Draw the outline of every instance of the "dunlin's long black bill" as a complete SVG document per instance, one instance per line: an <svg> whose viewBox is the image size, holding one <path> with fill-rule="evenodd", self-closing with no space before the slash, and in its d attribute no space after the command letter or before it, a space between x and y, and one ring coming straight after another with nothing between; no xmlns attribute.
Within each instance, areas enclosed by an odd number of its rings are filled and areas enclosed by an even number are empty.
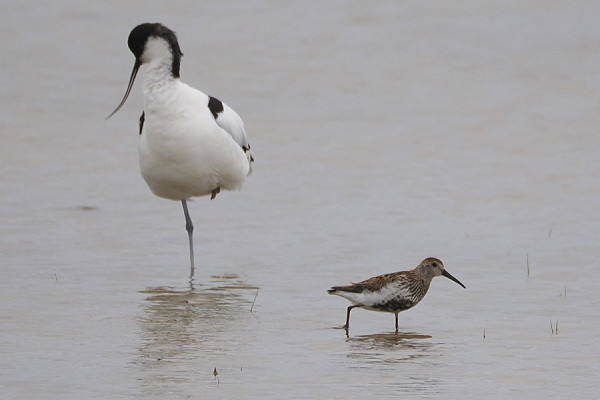
<svg viewBox="0 0 600 400"><path fill-rule="evenodd" d="M458 279L453 276L448 272L445 269L442 273L442 275L455 282L461 286L466 289L466 288Z"/></svg>
<svg viewBox="0 0 600 400"><path fill-rule="evenodd" d="M105 119L109 119L112 116L118 111L119 111L126 101L128 97L132 87L138 71L141 65L141 61L137 59L136 59L130 78L126 92L122 100L115 110Z"/></svg>

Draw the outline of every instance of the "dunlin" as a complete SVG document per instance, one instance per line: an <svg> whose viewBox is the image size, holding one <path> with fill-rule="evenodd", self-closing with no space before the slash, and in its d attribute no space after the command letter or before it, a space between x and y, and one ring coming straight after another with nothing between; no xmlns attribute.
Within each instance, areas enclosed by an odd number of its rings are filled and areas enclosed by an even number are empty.
<svg viewBox="0 0 600 400"><path fill-rule="evenodd" d="M340 296L350 301L352 305L347 308L346 324L343 326L348 334L350 313L353 308L360 307L368 310L395 313L395 331L398 332L398 313L413 307L421 301L427 292L433 278L440 275L449 278L464 288L466 288L461 282L445 270L443 263L438 258L427 258L412 270L392 273L376 276L361 282L345 286L333 286L327 293Z"/></svg>

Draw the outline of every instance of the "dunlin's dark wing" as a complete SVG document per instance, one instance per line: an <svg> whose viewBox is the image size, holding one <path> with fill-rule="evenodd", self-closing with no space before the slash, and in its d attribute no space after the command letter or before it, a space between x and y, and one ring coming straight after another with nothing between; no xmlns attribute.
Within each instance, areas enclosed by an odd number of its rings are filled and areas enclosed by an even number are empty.
<svg viewBox="0 0 600 400"><path fill-rule="evenodd" d="M393 312L398 312L411 308L419 302L427 290L428 285L425 285L413 271L404 271L394 273L386 274L374 277L361 282L346 286L340 286L332 287L327 293L337 295L347 299L355 305L378 311Z"/></svg>
<svg viewBox="0 0 600 400"><path fill-rule="evenodd" d="M332 294L337 291L346 292L359 293L367 291L372 292L378 291L386 285L397 279L402 277L406 272L395 272L397 273L392 273L376 276L360 282L349 285L343 286L335 286L328 290L328 293Z"/></svg>

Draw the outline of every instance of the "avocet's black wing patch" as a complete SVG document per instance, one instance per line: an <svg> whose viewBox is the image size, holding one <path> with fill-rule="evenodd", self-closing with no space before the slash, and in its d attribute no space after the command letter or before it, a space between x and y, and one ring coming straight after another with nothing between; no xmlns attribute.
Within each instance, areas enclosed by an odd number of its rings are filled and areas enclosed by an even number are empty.
<svg viewBox="0 0 600 400"><path fill-rule="evenodd" d="M139 135L141 135L145 119L145 112L142 112L142 113L139 119Z"/></svg>
<svg viewBox="0 0 600 400"><path fill-rule="evenodd" d="M243 150L247 157L251 168L251 164L254 160L246 134L243 121L235 111L226 104L215 98L210 96L208 102L208 107L216 122L222 129L226 131Z"/></svg>
<svg viewBox="0 0 600 400"><path fill-rule="evenodd" d="M211 113L215 119L217 119L219 114L220 113L224 111L223 103L219 100L213 97L209 97L208 107Z"/></svg>

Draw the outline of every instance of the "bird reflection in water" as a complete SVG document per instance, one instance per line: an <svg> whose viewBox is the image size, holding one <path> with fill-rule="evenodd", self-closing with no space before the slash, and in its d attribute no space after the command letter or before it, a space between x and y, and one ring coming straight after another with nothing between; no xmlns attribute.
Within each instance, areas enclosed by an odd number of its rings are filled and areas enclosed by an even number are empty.
<svg viewBox="0 0 600 400"><path fill-rule="evenodd" d="M431 340L432 336L411 332L398 332L356 336L347 338L348 350L344 355L342 362L351 368L377 370L377 385L373 385L373 397L383 397L390 389L399 394L403 393L409 396L429 396L441 393L445 390L443 382L430 375L431 366L440 362L440 358L443 354L442 346ZM381 396L378 395L377 390L381 390Z"/></svg>
<svg viewBox="0 0 600 400"><path fill-rule="evenodd" d="M243 283L237 275L212 277L211 285L191 286L186 288L162 287L149 288L140 292L147 295L142 305L143 316L138 319L141 330L140 356L143 364L159 362L174 362L212 353L222 353L231 350L222 348L222 336L246 319L252 316L251 309L258 287Z"/></svg>
<svg viewBox="0 0 600 400"><path fill-rule="evenodd" d="M348 354L348 358L372 362L378 362L393 363L431 356L434 345L431 341L427 340L432 338L431 336L410 332L404 333L400 332L398 333L383 333L368 335L363 335L347 338L346 342L350 344L350 351Z"/></svg>

